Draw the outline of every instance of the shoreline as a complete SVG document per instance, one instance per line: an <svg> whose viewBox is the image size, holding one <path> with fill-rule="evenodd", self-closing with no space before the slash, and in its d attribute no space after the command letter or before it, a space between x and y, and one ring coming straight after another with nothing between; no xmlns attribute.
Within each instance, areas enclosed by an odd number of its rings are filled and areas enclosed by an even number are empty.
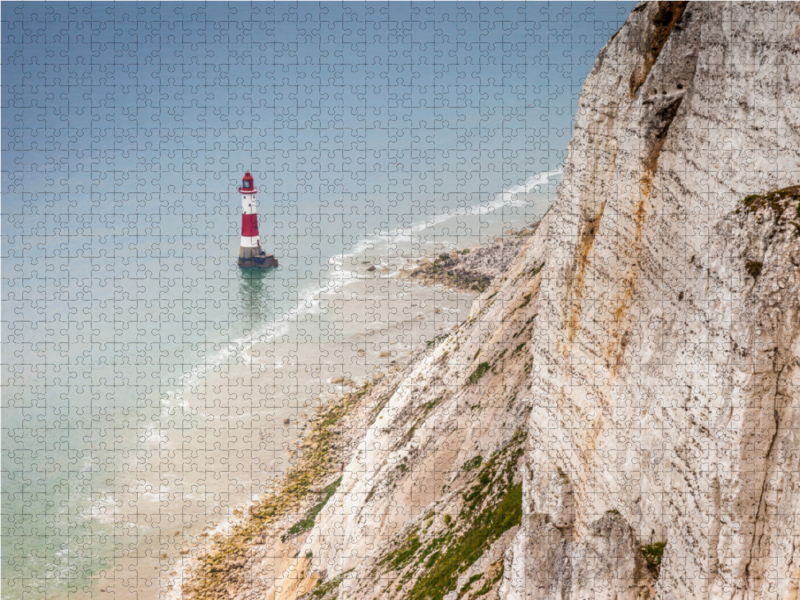
<svg viewBox="0 0 800 600"><path fill-rule="evenodd" d="M196 421L197 440L214 435L215 445L210 451L200 447L193 459L197 467L158 488L160 494L145 497L146 502L160 502L160 508L144 509L178 516L152 524L137 525L136 514L118 510L113 514L117 528L126 532L136 527L159 541L140 543L137 554L114 559L114 567L94 577L96 589L122 598L176 598L197 565L197 556L213 551L215 536L230 537L254 504L281 492L288 472L293 472L311 434L309 418L319 414L319 408L335 404L351 393L357 393L380 372L386 376L413 363L419 355L468 320L478 294L475 290L459 290L440 281L426 282L411 276L420 262L457 247L458 237L445 241L431 240L420 246L369 246L330 260L331 268L322 287L311 296L301 292L299 306L289 314L236 340L235 352L220 351L230 357L193 373L171 408ZM529 228L534 216L492 226L491 233L465 238L458 252L488 248L518 232L507 228ZM270 293L261 276L245 288L249 307ZM148 435L161 453L183 438L163 435ZM140 513L143 505L118 495L123 507L135 505ZM204 479L203 475L223 467L220 476ZM149 483L141 478L136 483L141 487ZM230 462L229 455L245 458ZM137 573L136 583L126 574ZM180 452L192 451L178 445Z"/></svg>
<svg viewBox="0 0 800 600"><path fill-rule="evenodd" d="M299 438L298 450L292 450L294 464L282 476L276 490L269 493L240 513L239 521L229 521L226 532L217 531L211 539L212 545L201 554L187 559L187 563L176 579L183 579L181 585L172 585L168 589L199 598L215 597L222 583L229 580L231 572L243 566L242 560L254 546L266 543L268 538L280 537L285 550L300 548L314 521L311 515L311 526L307 526L309 515L319 503L320 495L324 494L323 505L332 494L329 488L339 482L345 473L344 468L355 452L354 443L363 436L364 431L396 390L396 383L427 349L420 349L400 365L393 366L389 374L381 372L363 383L354 391L340 396L326 405L316 407L316 415L308 420L308 428ZM278 536L276 532L286 529L290 530L301 524L294 533Z"/></svg>
<svg viewBox="0 0 800 600"><path fill-rule="evenodd" d="M438 255L433 261L426 259L419 261L415 269L405 275L426 286L441 285L453 290L467 291L481 293L490 286L496 277L500 276L507 266L518 254L525 241L536 232L540 220L517 230L507 230L504 235L495 237L493 242L463 249L454 249Z"/></svg>
<svg viewBox="0 0 800 600"><path fill-rule="evenodd" d="M439 336L434 336L404 359L390 364L388 369L364 380L354 391L338 395L327 404L314 407L316 414L306 421L308 428L299 435L297 449L291 452L290 467L281 477L276 489L250 505L225 527L217 525L208 545L196 556L185 553L186 563L169 588L177 599L182 594L201 599L217 598L226 585L234 584L250 552L269 541L274 553L288 560L301 548L318 512L332 495L345 473L344 468L352 459L358 443L405 376L425 353L431 350ZM519 229L508 232L491 243L449 251L454 260L447 266L459 272L456 276L429 272L424 262L397 277L426 287L441 286L449 290L476 294L470 303L479 298L481 292L503 272L535 231L541 220ZM475 281L461 272L478 273L477 277L493 276L480 291L471 286ZM376 259L366 271L379 277L383 275L377 266L382 262ZM355 383L342 376L331 379L340 385ZM459 327L456 322L445 334Z"/></svg>
<svg viewBox="0 0 800 600"><path fill-rule="evenodd" d="M138 554L115 559L116 568L103 571L94 579L97 590L123 598L176 597L197 556L212 549L215 536L231 536L257 498L282 492L287 474L296 471L297 459L306 455L312 417L362 389L364 382L376 383L428 347L426 341L449 331L468 317L473 295L419 286L402 278L410 261L389 253L380 259L390 267L368 272L365 264L370 255L355 255L338 265L331 278L343 283L317 295L315 305L294 320L282 319L280 337L248 336L235 353L243 359L227 360L195 377L173 409L196 419L197 440L214 438L215 447L193 459L198 467L183 476L175 475L176 487L158 489L162 496L148 495L147 501L158 502L165 496L174 504L160 512L178 516L168 524L146 525L153 541L140 544ZM113 515L119 529L135 521L136 515L119 511ZM162 451L170 439L151 435ZM221 468L221 476L203 479L204 474ZM306 340L298 345L292 342L301 332ZM137 572L137 583L132 583L127 573ZM189 507L177 504L188 499Z"/></svg>

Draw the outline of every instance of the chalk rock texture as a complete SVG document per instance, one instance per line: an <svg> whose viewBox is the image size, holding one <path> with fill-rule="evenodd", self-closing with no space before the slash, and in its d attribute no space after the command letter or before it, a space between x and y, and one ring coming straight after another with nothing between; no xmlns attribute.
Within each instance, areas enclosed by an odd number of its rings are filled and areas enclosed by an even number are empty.
<svg viewBox="0 0 800 600"><path fill-rule="evenodd" d="M800 15L797 4L652 2L640 4L600 54L584 86L558 198L546 220L546 260L539 296L539 316L532 338L533 368L525 475L523 523L507 556L501 596L514 599L643 598L797 599L800 568L800 199L796 191L768 192L800 184ZM642 548L664 542L663 558L642 562Z"/></svg>

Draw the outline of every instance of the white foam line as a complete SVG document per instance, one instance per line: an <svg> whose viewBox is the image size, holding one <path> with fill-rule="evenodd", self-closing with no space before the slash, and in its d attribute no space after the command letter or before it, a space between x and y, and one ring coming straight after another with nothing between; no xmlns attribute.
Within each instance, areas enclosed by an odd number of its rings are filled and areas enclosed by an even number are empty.
<svg viewBox="0 0 800 600"><path fill-rule="evenodd" d="M424 221L413 223L407 227L399 227L389 232L369 235L354 245L349 252L337 255L328 260L333 265L336 274L324 286L307 294L302 301L308 310L319 311L319 297L336 289L338 283L341 287L365 279L356 271L349 271L342 269L347 259L362 256L368 250L373 250L378 244L385 243L388 247L405 240L413 244L415 235L458 216L471 215L481 215L493 213L501 207L516 203L525 204L515 198L522 193L527 194L548 183L554 177L559 176L563 173L561 169L539 173L528 178L524 183L512 187L497 194L494 201L487 205L469 206L460 208L451 213L445 213Z"/></svg>
<svg viewBox="0 0 800 600"><path fill-rule="evenodd" d="M501 207L513 204L524 204L524 201L519 201L516 197L522 194L527 194L548 183L553 178L564 174L561 169L539 173L528 178L525 182L498 193L490 204L462 207L450 213L445 213L424 221L412 224L407 227L401 227L386 233L370 236L374 241L379 240L394 243L405 237L409 242L413 242L413 235L440 224L455 217L467 215L482 215L492 213ZM367 243L365 239L362 243Z"/></svg>
<svg viewBox="0 0 800 600"><path fill-rule="evenodd" d="M549 183L550 179L564 174L560 168L552 171L538 173L530 177L524 182L496 194L495 200L486 205L468 206L459 208L453 212L446 213L383 233L375 233L364 238L354 245L348 253L344 253L330 259L331 264L343 264L346 259L359 256L369 249L374 249L376 245L382 242L389 244L396 243L407 237L409 242L413 242L413 234L422 232L455 217L467 215L481 215L494 212L500 207L515 203L524 204L517 199L518 195L531 193L539 187ZM321 288L321 293L326 288Z"/></svg>

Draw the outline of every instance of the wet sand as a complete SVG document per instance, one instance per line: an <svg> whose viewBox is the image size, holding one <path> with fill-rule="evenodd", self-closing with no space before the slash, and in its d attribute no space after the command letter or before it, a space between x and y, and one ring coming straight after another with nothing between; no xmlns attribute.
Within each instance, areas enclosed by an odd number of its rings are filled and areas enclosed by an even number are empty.
<svg viewBox="0 0 800 600"><path fill-rule="evenodd" d="M235 349L204 373L194 377L182 392L165 399L160 428L143 431L127 472L117 476L116 493L97 500L97 517L114 523L118 550L116 570L101 575L97 587L116 598L161 598L178 589L173 580L191 558L208 547L215 533L224 533L230 520L240 515L247 505L270 489L291 463L300 439L315 408L407 360L410 354L438 334L445 333L466 318L476 294L423 286L400 275L413 264L399 257L374 259L364 254L338 266L340 280L284 322L247 340L240 340Z"/></svg>
<svg viewBox="0 0 800 600"><path fill-rule="evenodd" d="M117 599L179 598L179 574L198 556L210 548L215 534L221 533L255 501L271 491L297 455L296 448L315 409L400 364L437 335L448 332L468 317L476 291L455 291L439 285L425 286L407 275L420 261L431 260L443 252L489 242L510 228L519 228L537 220L523 211L488 224L484 213L459 218L463 232L454 230L447 218L437 225L441 232L422 228L409 234L370 238L346 255L330 259L327 281L299 300L296 310L263 326L265 306L270 294L286 293L287 272L251 270L240 280L241 320L256 324L250 334L236 339L208 358L207 364L186 373L182 390L163 394L158 423L138 423L132 415L130 427L119 434L130 449L125 471L114 473L114 491L94 498L92 517L114 526L115 568L100 574L95 589Z"/></svg>

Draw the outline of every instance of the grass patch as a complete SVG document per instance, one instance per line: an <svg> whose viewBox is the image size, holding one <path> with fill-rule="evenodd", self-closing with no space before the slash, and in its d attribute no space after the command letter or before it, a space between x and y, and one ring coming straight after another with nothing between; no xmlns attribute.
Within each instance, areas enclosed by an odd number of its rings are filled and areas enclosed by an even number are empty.
<svg viewBox="0 0 800 600"><path fill-rule="evenodd" d="M338 590L345 576L354 570L350 569L328 582L321 583L304 597L319 600L330 595L331 598L335 598L338 594Z"/></svg>
<svg viewBox="0 0 800 600"><path fill-rule="evenodd" d="M482 467L475 485L463 496L465 504L464 512L468 515L473 513L491 494L492 490L510 486L513 480L515 466L523 452L522 443L526 437L525 433L517 430L508 446L500 453L494 455ZM512 448L514 449L503 470L498 472L504 454ZM498 481L504 474L505 483Z"/></svg>
<svg viewBox="0 0 800 600"><path fill-rule="evenodd" d="M313 528L315 520L326 504L334 494L338 488L342 480L341 476L334 482L322 490L321 494L325 497L309 511L304 519L296 523L288 530L287 535L292 536L301 534ZM283 541L285 541L286 536L283 536Z"/></svg>
<svg viewBox="0 0 800 600"><path fill-rule="evenodd" d="M444 396L440 396L420 406L426 415L437 406L443 400Z"/></svg>
<svg viewBox="0 0 800 600"><path fill-rule="evenodd" d="M432 339L427 341L426 345L428 348L449 337L450 333L445 333L447 334L441 334L436 336Z"/></svg>
<svg viewBox="0 0 800 600"><path fill-rule="evenodd" d="M416 530L409 535L404 544L391 553L379 563L382 564L389 564L393 570L398 570L412 558L423 545Z"/></svg>
<svg viewBox="0 0 800 600"><path fill-rule="evenodd" d="M266 529L278 518L298 509L307 498L312 488L338 470L338 456L333 446L337 438L332 431L359 406L370 389L368 384L354 393L346 395L331 403L309 424L309 432L306 437L307 448L299 460L284 477L278 490L250 509L250 517L235 525L228 535L216 537L214 546L210 552L198 557L198 567L193 571L191 580L183 585L183 595L206 599L227 598L226 585L226 564L243 557L254 539Z"/></svg>
<svg viewBox="0 0 800 600"><path fill-rule="evenodd" d="M517 430L508 442L485 462L480 456L471 457L461 468L469 470L481 469L476 476L470 506L464 508L458 516L442 515L444 528L436 538L426 540L424 533L432 524L434 515L433 510L424 516L425 526L412 528L379 562L384 573L397 572L398 579L393 580L385 591L393 596L398 593L406 600L440 600L458 588L458 580L488 549L504 533L521 522L522 512L522 483L513 484L520 458L524 455L525 431ZM462 586L460 598L466 594L474 598L488 593L503 574L495 566L489 572L473 576L467 586ZM486 585L476 592L473 583L482 578Z"/></svg>
<svg viewBox="0 0 800 600"><path fill-rule="evenodd" d="M495 453L485 462L478 456L471 458L461 468L479 469L473 489L464 493L465 507L457 517L443 516L444 523L447 527L439 536L429 541L420 538L420 528L415 528L390 552L379 562L388 571L404 571L397 582L401 588L416 577L411 589L401 595L406 600L442 600L444 596L457 589L459 576L468 570L505 531L520 524L522 515L522 483L514 484L514 478L520 459L524 453L525 432L518 429L504 447ZM487 594L502 575L493 568L489 574L483 573L485 584L479 591L470 593L475 597ZM478 575L460 590L459 599L471 590L470 586L482 576ZM425 527L431 527L433 512L425 516Z"/></svg>
<svg viewBox="0 0 800 600"><path fill-rule="evenodd" d="M760 197L759 195L755 194L751 195L749 195L745 197L742 201L744 205L748 208L752 207L755 203L755 201L759 199Z"/></svg>
<svg viewBox="0 0 800 600"><path fill-rule="evenodd" d="M538 265L532 266L528 271L523 273L524 276L530 277L534 277L539 274L545 265L544 261Z"/></svg>
<svg viewBox="0 0 800 600"><path fill-rule="evenodd" d="M441 600L447 594L456 589L459 574L465 571L485 552L487 548L505 532L512 527L520 524L522 515L522 484L518 483L509 487L496 505L488 507L473 521L472 526L425 571L407 595L409 600Z"/></svg>
<svg viewBox="0 0 800 600"><path fill-rule="evenodd" d="M800 201L800 185L796 185L780 189L773 190L764 194L752 194L745 197L742 201L742 203L748 212L754 212L762 208L767 207L771 208L776 213L776 220L780 218L785 211L791 201ZM800 217L800 202L795 210Z"/></svg>
<svg viewBox="0 0 800 600"><path fill-rule="evenodd" d="M660 572L660 566L662 561L664 550L667 544L667 541L663 541L643 546L641 549L648 567L648 568L657 579Z"/></svg>
<svg viewBox="0 0 800 600"><path fill-rule="evenodd" d="M781 219L786 212L791 207L792 203L796 202L794 213L795 217L800 221L800 185L796 185L780 189L773 190L764 194L752 194L745 197L742 201L745 211L749 213L754 213L762 209L769 208L773 214L774 226L778 226ZM792 225L795 229L795 234L800 236L800 222L792 221L787 218L784 222ZM735 212L739 213L738 207Z"/></svg>
<svg viewBox="0 0 800 600"><path fill-rule="evenodd" d="M487 362L481 362L478 366L469 377L468 381L471 385L475 383L482 377L491 369L491 365Z"/></svg>
<svg viewBox="0 0 800 600"><path fill-rule="evenodd" d="M457 599L459 599L464 596L473 584L476 581L483 577L483 573L479 573L470 577L466 583L462 587L459 591Z"/></svg>
<svg viewBox="0 0 800 600"><path fill-rule="evenodd" d="M476 469L481 465L482 461L482 456L478 455L466 461L462 466L462 470L466 471L470 471Z"/></svg>
<svg viewBox="0 0 800 600"><path fill-rule="evenodd" d="M484 595L488 594L496 583L501 579L504 573L504 566L505 565L501 564L499 571L493 578L485 583L483 587L479 589L473 597L473 598L477 598Z"/></svg>
<svg viewBox="0 0 800 600"><path fill-rule="evenodd" d="M436 551L438 552L433 553L428 559L425 564L425 569L430 569L435 563L438 559L440 555L440 551Z"/></svg>
<svg viewBox="0 0 800 600"><path fill-rule="evenodd" d="M372 421L376 420L375 419L385 407L388 403L391 398L397 390L399 386L399 383L382 396L376 404L372 411L370 419Z"/></svg>

